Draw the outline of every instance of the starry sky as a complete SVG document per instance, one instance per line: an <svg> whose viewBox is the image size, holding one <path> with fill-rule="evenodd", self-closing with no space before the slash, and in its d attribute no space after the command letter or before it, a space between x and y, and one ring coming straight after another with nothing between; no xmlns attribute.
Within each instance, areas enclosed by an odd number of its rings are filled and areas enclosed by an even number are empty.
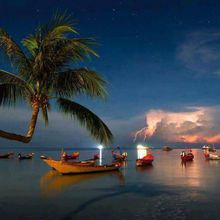
<svg viewBox="0 0 220 220"><path fill-rule="evenodd" d="M173 144L185 144L220 143L220 128L219 124L220 118L220 100L218 95L220 90L220 7L220 1L206 0L163 1L157 0L108 0L104 1L94 0L21 0L17 1L11 0L4 1L0 0L0 26L8 31L18 43L35 29L37 25L47 22L57 10L61 13L65 11L71 13L77 24L77 29L83 37L96 37L98 44L96 51L100 54L100 59L94 59L83 64L101 73L108 82L108 89L109 95L106 102L79 97L78 101L88 107L95 112L108 124L115 136L115 143L129 147L138 142L146 141L154 145ZM35 137L30 145L35 146L42 145L42 137L46 146L70 145L93 146L99 143L93 141L83 129L59 115L54 108L54 112L50 114L50 127L45 128L40 118ZM19 105L16 109L0 109L0 125L2 129L25 132L29 109ZM0 138L0 145L8 145L12 143ZM2 69L8 68L4 60L0 60L0 65ZM53 136L54 132L59 132L60 136L55 138ZM22 144L13 142L13 146ZM68 128L68 132L61 132ZM67 122L71 124L66 127ZM85 137L82 144L82 137ZM15 117L19 113L20 117Z"/></svg>

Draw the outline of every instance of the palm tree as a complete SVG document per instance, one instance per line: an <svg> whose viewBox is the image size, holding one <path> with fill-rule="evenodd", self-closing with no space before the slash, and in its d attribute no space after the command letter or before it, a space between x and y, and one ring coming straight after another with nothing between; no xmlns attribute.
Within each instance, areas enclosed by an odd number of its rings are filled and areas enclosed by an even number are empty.
<svg viewBox="0 0 220 220"><path fill-rule="evenodd" d="M0 29L0 49L9 57L14 69L15 73L11 73L0 69L0 106L15 104L23 99L32 107L32 115L26 136L20 135L0 130L0 137L26 143L30 142L34 133L39 111L41 111L45 124L48 125L48 112L50 109L50 100L55 99L60 111L79 121L81 125L85 127L95 139L106 145L110 143L113 137L111 132L102 120L87 108L69 99L73 99L78 95L86 95L94 98L99 97L104 98L106 95L105 82L101 76L94 71L87 68L77 68L76 66L87 58L98 55L89 47L95 44L94 38L76 38L78 34L73 25L70 16L65 15L56 15L49 24L39 27L34 33L23 39L22 44L25 50L23 52L21 48L4 29Z"/></svg>

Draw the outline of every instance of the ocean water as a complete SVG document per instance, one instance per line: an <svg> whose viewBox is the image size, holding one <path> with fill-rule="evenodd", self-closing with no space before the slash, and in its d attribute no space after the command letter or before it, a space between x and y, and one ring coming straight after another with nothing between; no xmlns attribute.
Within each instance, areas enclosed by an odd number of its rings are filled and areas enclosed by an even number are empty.
<svg viewBox="0 0 220 220"><path fill-rule="evenodd" d="M28 149L35 153L33 160L18 161L16 158L12 159L0 160L0 219L44 220L98 219L113 220L139 219L219 219L220 213L220 161L205 161L202 150L197 149L193 149L195 160L182 165L179 155L182 149L176 149L169 152L164 152L158 149L152 152L155 157L154 166L143 168L136 168L135 163L137 156L137 150L127 150L128 154L128 159L123 165L120 172L116 172L63 176L52 170L38 158L42 154L58 158L60 152L56 150L49 150L51 151ZM81 159L91 158L98 150L82 150L80 156ZM105 150L102 151L103 157L102 164L111 160L111 150ZM20 149L19 151L24 153L29 151Z"/></svg>

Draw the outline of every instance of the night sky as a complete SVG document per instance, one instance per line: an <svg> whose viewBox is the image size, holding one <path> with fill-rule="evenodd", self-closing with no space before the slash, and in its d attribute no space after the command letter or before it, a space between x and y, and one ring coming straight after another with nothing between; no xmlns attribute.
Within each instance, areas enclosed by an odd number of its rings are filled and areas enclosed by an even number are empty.
<svg viewBox="0 0 220 220"><path fill-rule="evenodd" d="M102 74L108 82L108 89L109 95L106 102L87 99L79 96L78 101L88 107L96 113L108 124L115 136L115 143L131 148L134 144L135 132L142 129L137 136L136 143L142 142L145 136L147 142L154 145L175 144L187 144L220 143L220 101L219 97L220 85L220 2L208 0L160 1L154 0L150 1L144 0L127 1L67 0L47 0L41 1L21 0L17 1L9 0L0 2L0 26L5 29L19 42L26 36L34 31L37 25L47 22L57 10L61 13L65 11L71 13L77 24L77 29L82 37L96 37L99 44L96 49L101 57L81 64L94 69ZM49 127L45 128L40 118L36 133L30 146L73 146L92 147L99 143L92 140L82 128L58 114L55 107L49 118L50 122ZM5 130L16 131L20 133L25 132L30 114L28 107L22 106L10 109L0 109L0 129ZM10 145L17 146L23 146L22 144L0 139L0 146ZM5 62L0 60L0 69L9 69Z"/></svg>

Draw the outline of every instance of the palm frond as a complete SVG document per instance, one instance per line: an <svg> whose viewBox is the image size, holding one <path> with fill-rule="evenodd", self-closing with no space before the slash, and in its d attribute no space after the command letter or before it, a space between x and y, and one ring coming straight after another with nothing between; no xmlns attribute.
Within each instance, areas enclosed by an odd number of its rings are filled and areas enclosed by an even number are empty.
<svg viewBox="0 0 220 220"><path fill-rule="evenodd" d="M51 83L55 77L55 73L60 71L64 68L68 66L71 62L82 61L87 57L91 55L97 55L93 50L86 45L90 41L86 38L85 41L77 39L70 40L68 39L63 39L53 44L52 44L46 48L42 49L37 55L34 62L33 69L32 80L37 81L44 81L46 87L49 88L53 85Z"/></svg>
<svg viewBox="0 0 220 220"><path fill-rule="evenodd" d="M21 49L10 36L7 32L2 29L0 29L0 49L5 52L5 53L10 59L13 64L18 70L19 74L26 77L31 73L31 65L28 59L25 55Z"/></svg>
<svg viewBox="0 0 220 220"><path fill-rule="evenodd" d="M19 100L26 97L24 89L15 84L11 84L5 83L4 84L0 84L0 106L5 105L11 105L16 103L19 98Z"/></svg>
<svg viewBox="0 0 220 220"><path fill-rule="evenodd" d="M95 139L106 145L110 144L113 138L113 136L110 130L100 118L88 109L81 105L75 102L71 101L67 99L59 98L57 101L61 111L66 114L79 121L81 125L87 128L87 129L90 133Z"/></svg>
<svg viewBox="0 0 220 220"><path fill-rule="evenodd" d="M36 35L30 35L24 39L23 38L22 43L31 54L34 58L36 56L39 50L39 35L34 34Z"/></svg>
<svg viewBox="0 0 220 220"><path fill-rule="evenodd" d="M34 91L30 84L23 79L19 76L16 75L3 70L0 70L0 83L5 83L17 85L19 87L24 89L25 90L30 93L34 93Z"/></svg>
<svg viewBox="0 0 220 220"><path fill-rule="evenodd" d="M44 47L48 45L54 43L54 41L64 38L66 34L72 34L70 33L78 34L74 27L74 24L72 20L71 15L69 15L66 13L65 13L61 15L57 13L56 13L54 17L49 24L45 25L40 28L41 29L42 41L42 47Z"/></svg>
<svg viewBox="0 0 220 220"><path fill-rule="evenodd" d="M90 70L86 68L82 68L78 69L72 70L71 69L64 72L59 73L53 85L55 93L60 96L67 97L69 97L73 95L85 94L91 97L98 97L105 98L105 97L107 93L105 87L106 82L104 80L98 73L92 70Z"/></svg>

